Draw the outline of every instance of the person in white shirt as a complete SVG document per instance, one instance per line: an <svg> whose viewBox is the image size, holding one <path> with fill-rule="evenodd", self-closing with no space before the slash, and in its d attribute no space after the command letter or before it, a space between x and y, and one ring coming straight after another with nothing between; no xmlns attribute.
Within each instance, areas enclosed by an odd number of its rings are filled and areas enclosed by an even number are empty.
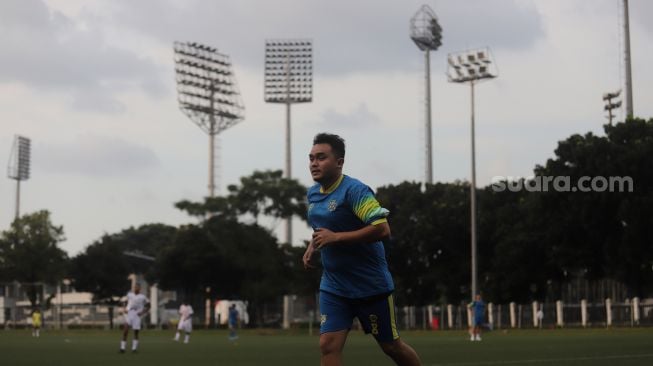
<svg viewBox="0 0 653 366"><path fill-rule="evenodd" d="M179 309L180 318L178 324L177 331L173 341L179 341L181 331L185 332L184 343L186 344L189 342L190 334L192 331L192 318L193 310L191 305L187 301L183 301Z"/></svg>
<svg viewBox="0 0 653 366"><path fill-rule="evenodd" d="M127 295L127 302L125 316L125 321L122 339L120 343L120 352L124 354L128 335L130 328L134 330L134 335L132 343L132 351L133 353L137 352L139 340L139 332L141 328L141 317L149 311L150 305L149 301L144 295L140 293L140 285L136 284L133 292L129 292Z"/></svg>

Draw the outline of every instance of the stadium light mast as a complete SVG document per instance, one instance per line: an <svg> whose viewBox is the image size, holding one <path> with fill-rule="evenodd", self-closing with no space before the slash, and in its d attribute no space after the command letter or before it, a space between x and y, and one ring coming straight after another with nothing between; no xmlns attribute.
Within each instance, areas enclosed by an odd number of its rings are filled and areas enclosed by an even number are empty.
<svg viewBox="0 0 653 366"><path fill-rule="evenodd" d="M244 119L244 107L229 57L218 52L216 48L193 42L174 42L174 56L179 108L187 117L209 135L209 197L214 197L216 189L215 177L216 153L216 136Z"/></svg>
<svg viewBox="0 0 653 366"><path fill-rule="evenodd" d="M625 78L625 106L626 118L630 118L634 116L633 105L632 75L631 64L630 36L629 23L629 13L628 0L623 0L624 29L624 56Z"/></svg>
<svg viewBox="0 0 653 366"><path fill-rule="evenodd" d="M471 293L472 301L478 292L477 279L477 227L476 190L475 132L475 109L474 88L475 84L481 81L496 78L498 75L498 71L493 60L489 47L479 49L471 50L454 53L448 55L448 65L447 74L449 82L458 83L469 83L471 88L471 182L470 193L471 215Z"/></svg>
<svg viewBox="0 0 653 366"><path fill-rule="evenodd" d="M312 102L313 92L313 42L309 39L274 39L265 41L265 72L264 95L265 102L272 103L281 103L286 105L286 131L285 154L285 178L292 179L291 162L291 104ZM286 241L292 245L292 216L286 220Z"/></svg>
<svg viewBox="0 0 653 366"><path fill-rule="evenodd" d="M422 5L415 15L410 19L410 37L421 51L424 51L425 59L425 155L425 164L426 168L425 173L425 179L427 183L433 183L432 142L431 101L430 58L430 51L436 51L442 44L442 29L433 10L427 5Z"/></svg>
<svg viewBox="0 0 653 366"><path fill-rule="evenodd" d="M20 213L20 182L29 179L30 174L31 142L29 138L17 135L15 135L8 166L8 178L16 180L16 194L15 215L15 219L18 220Z"/></svg>
<svg viewBox="0 0 653 366"><path fill-rule="evenodd" d="M609 120L609 125L612 126L612 121L614 116L611 110L621 107L622 101L618 100L614 102L611 100L618 98L622 90L617 91L612 93L604 93L602 98L605 103L604 110L608 111L608 115L607 117Z"/></svg>

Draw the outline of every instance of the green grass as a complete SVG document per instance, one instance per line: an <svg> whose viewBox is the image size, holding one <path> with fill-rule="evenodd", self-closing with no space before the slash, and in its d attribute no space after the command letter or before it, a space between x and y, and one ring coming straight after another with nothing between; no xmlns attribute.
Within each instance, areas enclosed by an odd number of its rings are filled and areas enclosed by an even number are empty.
<svg viewBox="0 0 653 366"><path fill-rule="evenodd" d="M2 365L15 366L38 365L87 366L103 366L152 365L161 366L214 365L319 365L318 336L276 331L241 331L238 345L229 344L226 331L195 331L188 345L172 342L172 331L149 330L142 333L139 354L118 354L120 335L119 331L44 331L40 338L32 338L28 330L0 331L0 358ZM457 331L431 332L402 332L402 338L416 349L425 365L620 365L653 365L653 328L620 329L497 331L485 334L482 342L470 342L466 333ZM345 365L394 365L380 350L371 336L365 336L359 331L352 331L345 348Z"/></svg>

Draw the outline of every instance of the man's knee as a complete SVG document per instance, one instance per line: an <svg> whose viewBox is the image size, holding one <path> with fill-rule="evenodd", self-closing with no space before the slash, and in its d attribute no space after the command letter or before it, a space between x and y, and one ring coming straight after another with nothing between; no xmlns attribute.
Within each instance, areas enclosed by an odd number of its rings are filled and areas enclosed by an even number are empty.
<svg viewBox="0 0 653 366"><path fill-rule="evenodd" d="M404 347L404 343L399 339L397 339L391 342L383 342L379 343L382 349L385 354L392 357L392 356L397 355L403 352Z"/></svg>
<svg viewBox="0 0 653 366"><path fill-rule="evenodd" d="M319 345L321 354L326 355L340 352L342 351L343 343L341 337L331 334L323 334L320 338Z"/></svg>

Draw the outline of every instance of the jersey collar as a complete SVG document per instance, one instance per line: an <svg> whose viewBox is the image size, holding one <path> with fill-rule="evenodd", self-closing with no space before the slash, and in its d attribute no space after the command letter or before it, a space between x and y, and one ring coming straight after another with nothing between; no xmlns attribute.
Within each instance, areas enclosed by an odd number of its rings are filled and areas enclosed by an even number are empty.
<svg viewBox="0 0 653 366"><path fill-rule="evenodd" d="M341 183L344 178L344 174L341 174L337 181L330 186L326 191L322 188L324 187L320 187L320 193L325 194L329 194L336 190Z"/></svg>

